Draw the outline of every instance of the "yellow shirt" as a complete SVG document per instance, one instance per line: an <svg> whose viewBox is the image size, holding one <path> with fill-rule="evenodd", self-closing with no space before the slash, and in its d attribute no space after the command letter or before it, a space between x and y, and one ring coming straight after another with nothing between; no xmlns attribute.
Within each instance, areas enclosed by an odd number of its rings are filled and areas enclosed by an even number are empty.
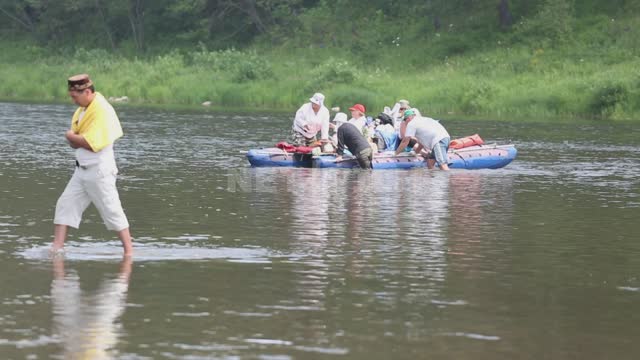
<svg viewBox="0 0 640 360"><path fill-rule="evenodd" d="M114 143L117 139L123 136L123 132L119 120L115 111L102 94L96 92L93 100L86 108L80 107L76 110L72 118L71 129L76 133L83 136L94 152L98 152L107 146ZM81 121L80 120L80 114L85 111Z"/></svg>

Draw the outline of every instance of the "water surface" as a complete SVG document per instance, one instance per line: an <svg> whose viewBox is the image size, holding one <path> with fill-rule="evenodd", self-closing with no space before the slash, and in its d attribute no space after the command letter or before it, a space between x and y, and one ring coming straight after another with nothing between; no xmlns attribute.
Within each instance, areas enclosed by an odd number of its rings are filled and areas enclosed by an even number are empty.
<svg viewBox="0 0 640 360"><path fill-rule="evenodd" d="M291 119L284 116L169 112L119 108L126 136L117 143L120 194L135 238L136 254L133 262L122 261L119 240L105 229L95 209L87 210L80 230L70 232L65 258L48 256L55 204L73 170L73 154L63 140L73 110L71 106L4 104L0 104L0 303L0 357L4 359L74 358L169 359L402 359L430 358L435 359L637 359L640 355L637 315L640 311L640 179L640 131L639 125L595 122L545 123L443 121L453 137L479 133L488 142L514 142L520 151L515 162L501 170L440 172L425 169L363 172L358 170L249 168L243 153L246 149L271 145L288 135Z"/></svg>

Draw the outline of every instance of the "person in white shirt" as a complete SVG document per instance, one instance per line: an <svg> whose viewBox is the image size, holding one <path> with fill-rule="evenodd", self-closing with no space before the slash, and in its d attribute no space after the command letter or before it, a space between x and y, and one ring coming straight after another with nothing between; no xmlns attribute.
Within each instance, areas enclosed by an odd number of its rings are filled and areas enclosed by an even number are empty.
<svg viewBox="0 0 640 360"><path fill-rule="evenodd" d="M409 105L409 101L407 100L401 99L396 103L391 111L391 115L394 121L393 125L396 130L399 131L404 117L404 112L410 108Z"/></svg>
<svg viewBox="0 0 640 360"><path fill-rule="evenodd" d="M330 115L329 111L324 105L324 95L320 93L315 93L310 99L310 102L303 105L297 110L292 128L292 144L300 146L314 146L329 143L329 127ZM317 137L318 132L320 132L320 144L318 144Z"/></svg>
<svg viewBox="0 0 640 360"><path fill-rule="evenodd" d="M334 134L330 137L331 143L333 148L337 147L338 142L337 137L337 133L338 129L342 124L347 123L348 119L346 114L342 112L338 112L335 116L332 123L330 124L332 129L333 129Z"/></svg>
<svg viewBox="0 0 640 360"><path fill-rule="evenodd" d="M404 117L404 121L407 124L404 136L396 152L396 155L400 154L409 143L410 139L415 139L419 145L415 152L419 154L422 149L430 150L427 160L427 164L429 169L433 168L436 162L442 170L449 170L447 153L450 140L450 136L444 127L436 120L426 117L418 116L413 109L405 110Z"/></svg>
<svg viewBox="0 0 640 360"><path fill-rule="evenodd" d="M364 130L366 126L365 107L361 104L354 104L350 109L352 118L348 122L356 126L359 131L364 134Z"/></svg>

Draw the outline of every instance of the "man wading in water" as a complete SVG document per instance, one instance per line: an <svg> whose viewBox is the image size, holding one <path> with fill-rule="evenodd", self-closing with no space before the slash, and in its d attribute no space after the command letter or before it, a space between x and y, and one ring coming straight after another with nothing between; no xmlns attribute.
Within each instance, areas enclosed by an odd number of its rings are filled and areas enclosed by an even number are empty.
<svg viewBox="0 0 640 360"><path fill-rule="evenodd" d="M71 129L66 132L65 136L71 147L75 149L76 165L75 172L57 202L54 220L55 227L52 248L54 253L62 249L66 239L68 226L78 229L84 210L93 202L108 229L117 232L123 246L125 256L132 256L132 244L128 221L121 205L116 185L117 170L112 143L123 135L120 123L114 109L102 95L96 92L92 82L88 75L82 74L68 78L68 90L73 102L79 106L72 118Z"/></svg>

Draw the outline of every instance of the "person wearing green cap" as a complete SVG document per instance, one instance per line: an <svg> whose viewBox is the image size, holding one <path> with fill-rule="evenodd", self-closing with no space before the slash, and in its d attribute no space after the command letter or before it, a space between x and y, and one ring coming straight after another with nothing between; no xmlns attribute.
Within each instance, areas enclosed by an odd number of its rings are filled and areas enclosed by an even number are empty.
<svg viewBox="0 0 640 360"><path fill-rule="evenodd" d="M402 140L395 154L399 155L413 138L419 145L415 153L419 153L423 148L431 151L427 157L427 165L430 170L437 164L443 170L449 170L447 154L450 140L450 136L444 127L437 121L428 117L418 116L414 108L405 111L404 116L404 121L406 125Z"/></svg>

